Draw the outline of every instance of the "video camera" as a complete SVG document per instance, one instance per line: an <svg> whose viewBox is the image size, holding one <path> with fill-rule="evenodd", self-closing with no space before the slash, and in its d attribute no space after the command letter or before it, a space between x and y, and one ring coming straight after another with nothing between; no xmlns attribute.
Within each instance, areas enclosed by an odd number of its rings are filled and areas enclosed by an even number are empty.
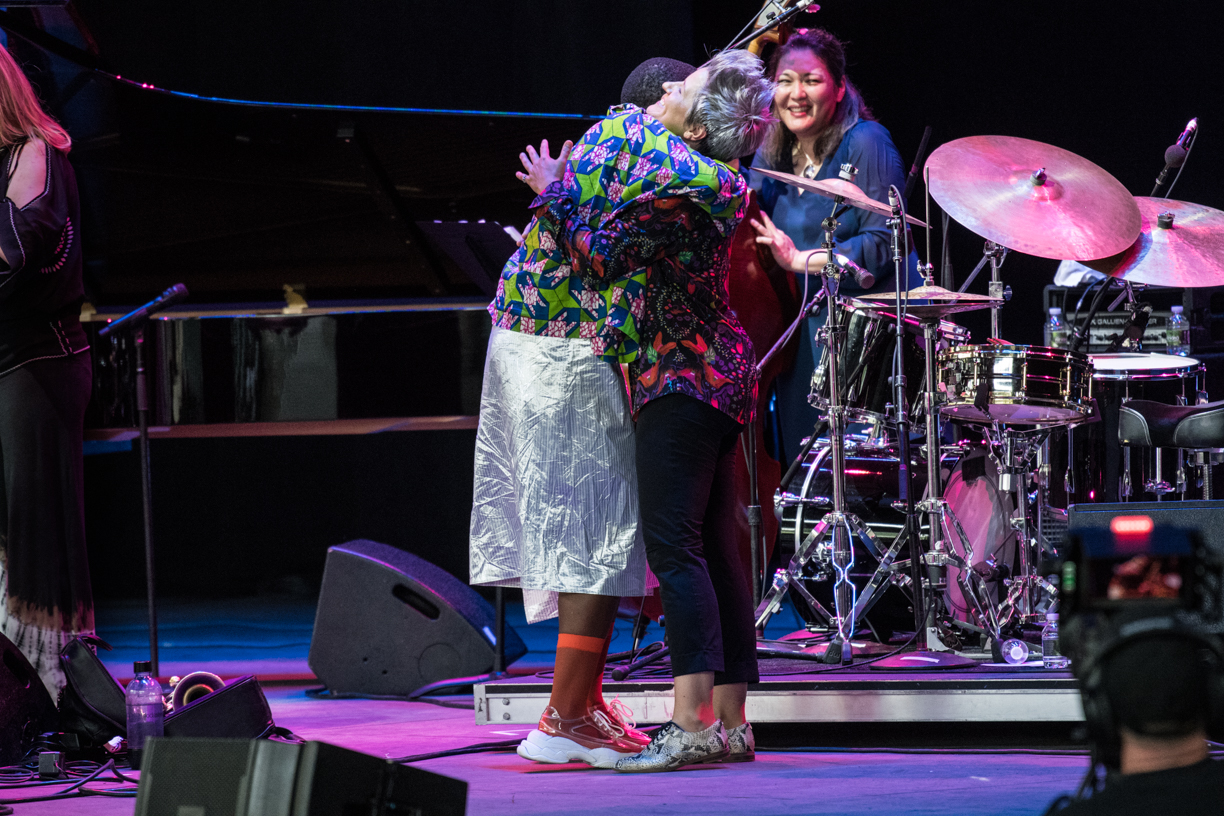
<svg viewBox="0 0 1224 816"><path fill-rule="evenodd" d="M1148 515L1118 516L1112 518L1108 529L1082 528L1070 531L1063 557L1055 568L1060 577L1063 651L1072 661L1072 671L1080 681L1086 725L1098 759L1110 770L1117 770L1120 762L1120 739L1108 699L1103 691L1108 660L1126 646L1146 638L1184 638L1199 646L1210 667L1211 677L1207 707L1207 731L1212 740L1224 739L1224 577L1224 555L1209 548L1197 531L1155 524Z"/></svg>

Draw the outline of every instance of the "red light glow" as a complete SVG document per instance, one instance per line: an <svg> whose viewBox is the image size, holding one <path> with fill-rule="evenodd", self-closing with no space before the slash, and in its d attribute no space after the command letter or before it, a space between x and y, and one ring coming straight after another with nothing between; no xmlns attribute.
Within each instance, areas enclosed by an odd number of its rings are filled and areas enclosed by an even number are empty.
<svg viewBox="0 0 1224 816"><path fill-rule="evenodd" d="M1111 532L1118 536L1149 535L1155 526L1151 518L1146 516L1117 516L1112 519L1110 523Z"/></svg>

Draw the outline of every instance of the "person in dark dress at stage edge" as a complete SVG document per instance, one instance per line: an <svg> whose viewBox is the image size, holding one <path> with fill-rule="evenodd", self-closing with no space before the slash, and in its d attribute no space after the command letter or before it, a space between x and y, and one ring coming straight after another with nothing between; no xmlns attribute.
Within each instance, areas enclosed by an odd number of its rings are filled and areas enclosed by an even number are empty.
<svg viewBox="0 0 1224 816"><path fill-rule="evenodd" d="M773 54L774 111L778 119L752 165L820 180L837 179L842 164L851 163L859 170L854 182L871 199L887 203L889 185L904 189L904 165L888 131L877 121L846 73L844 45L827 31L816 29L793 35ZM800 275L798 292L804 292L804 269L818 273L826 262L826 253L819 249L824 237L821 222L833 212L833 200L749 171L750 185L756 190L763 215L757 223L758 241L769 245L778 264ZM808 401L811 375L820 356L816 334L827 318L823 311L805 321L800 331L800 345L793 368L776 379L778 415L783 442L782 459L794 457L819 417ZM849 274L842 279L840 289L845 296L895 290L890 231L885 217L852 207L839 216L835 250L874 275L875 284L863 291ZM917 254L911 250L906 261L909 286L921 284ZM808 282L809 297L821 288L817 273Z"/></svg>
<svg viewBox="0 0 1224 816"><path fill-rule="evenodd" d="M71 637L93 631L93 604L84 536L83 470L83 422L92 380L88 341L79 319L83 296L79 204L75 175L66 155L72 145L68 134L42 110L28 80L7 50L0 47L0 157L4 170L0 223L0 455L3 485L0 495L0 630L22 650L54 697L66 682L57 655Z"/></svg>
<svg viewBox="0 0 1224 816"><path fill-rule="evenodd" d="M720 217L679 196L635 203L593 230L566 197L554 199L549 216L562 225L560 235L583 275L607 283L646 268L645 312L638 325L643 351L628 367L636 423L635 442L640 505L648 562L659 580L676 691L672 720L658 729L642 753L619 760L616 769L625 772L665 771L700 762L754 759L753 732L743 716L747 684L758 680L750 587L738 558L735 535L734 453L741 429L751 420L756 398L755 358L751 342L726 301L730 243L742 215L747 184L737 173L732 180L739 205ZM724 52L680 83L667 83L665 96L647 111L697 151L721 161L731 161L755 151L771 118L768 111L773 85L763 76L759 60L745 51Z"/></svg>

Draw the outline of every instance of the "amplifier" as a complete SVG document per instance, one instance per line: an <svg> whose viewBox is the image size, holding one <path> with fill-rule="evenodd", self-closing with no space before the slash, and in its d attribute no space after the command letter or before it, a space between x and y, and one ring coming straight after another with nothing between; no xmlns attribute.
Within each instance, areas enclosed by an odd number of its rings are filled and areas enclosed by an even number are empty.
<svg viewBox="0 0 1224 816"><path fill-rule="evenodd" d="M1153 311L1144 335L1145 351L1161 353L1165 351L1164 327L1171 314L1171 305L1182 305L1190 325L1191 357L1198 352L1224 351L1224 287L1207 287L1194 289L1152 288L1137 294L1138 299L1153 304ZM1062 307L1064 320L1072 330L1082 323L1088 312L1095 292L1087 297L1083 297L1087 287L1081 286L1072 288L1049 285L1044 288L1042 320L1044 325L1050 306ZM1114 312L1099 311L1090 329L1087 349L1089 353L1103 353L1129 317L1124 307ZM1113 294L1105 307L1118 295Z"/></svg>

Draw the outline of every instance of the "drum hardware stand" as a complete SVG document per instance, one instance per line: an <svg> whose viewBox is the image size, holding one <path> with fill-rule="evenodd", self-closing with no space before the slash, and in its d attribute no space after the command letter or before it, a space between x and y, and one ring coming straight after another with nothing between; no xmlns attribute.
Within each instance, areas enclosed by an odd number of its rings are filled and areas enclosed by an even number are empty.
<svg viewBox="0 0 1224 816"><path fill-rule="evenodd" d="M975 267L957 291L964 294L987 263L991 266L991 279L988 289L988 295L999 300L991 308L991 338L1000 338L1001 334L999 313L1003 302L1010 299L1011 292L1009 287L1005 287L1000 278L1000 271L1009 249L991 241L987 240L984 247L982 260Z"/></svg>
<svg viewBox="0 0 1224 816"><path fill-rule="evenodd" d="M1000 629L1010 624L1018 615L1022 622L1032 622L1038 618L1036 592L1041 591L1052 601L1057 599L1057 589L1036 571L1040 560L1037 549L1049 553L1053 549L1042 532L1045 494L1042 482L1046 447L1052 428L1039 428L1023 431L1007 428L1000 429L996 423L995 439L986 431L986 437L991 449L990 455L999 470L999 490L1015 493L1015 512L1010 525L1016 530L1018 538L1017 569L1007 583L1008 593L999 605L996 618ZM1035 525L1030 522L1028 484L1031 477L1037 480L1037 520ZM994 451L1001 448L1002 463Z"/></svg>
<svg viewBox="0 0 1224 816"><path fill-rule="evenodd" d="M778 610L788 587L793 585L817 615L828 617L836 632L825 653L824 662L845 664L852 660L852 640L857 619L857 591L848 573L854 566L852 536L858 535L872 552L880 552L880 547L872 531L845 507L845 414L839 382L840 348L844 331L837 297L840 282L846 271L837 266L834 256L835 243L834 234L839 225L835 216L844 199L836 196L831 215L821 223L825 235L821 247L826 253L826 262L821 272L829 313L829 323L822 331L830 361L828 414L832 489L832 509L821 518L799 547L787 568L778 571L756 610L756 627L761 630L770 616ZM828 535L833 539L827 560L834 573L835 614L831 616L801 585L802 569L815 553L819 558L828 547L825 540ZM842 166L840 176L851 182L857 170L849 164Z"/></svg>
<svg viewBox="0 0 1224 816"><path fill-rule="evenodd" d="M943 548L943 525L950 522L962 540L969 546L959 522L942 497L940 468L942 460L939 429L939 414L935 404L935 349L939 318L922 320L925 356L924 411L928 477L927 498L920 502L914 502L909 442L910 426L904 375L904 303L901 292L904 273L903 233L905 229L904 210L899 190L890 187L892 247L896 290L896 373L893 378L895 415L898 431L900 470L899 492L906 516L905 528L892 543L871 583L868 588L869 593L880 583L883 569L890 566L903 541L911 541L909 565L915 621L914 652L895 655L872 663L876 669L949 669L976 665L975 661L944 651L930 649L929 634L934 625L939 588L946 582L946 566L949 555ZM930 551L921 555L919 517L922 512L929 514ZM932 268L928 263L923 269L925 285L933 285ZM966 589L966 597L976 600L976 594Z"/></svg>

